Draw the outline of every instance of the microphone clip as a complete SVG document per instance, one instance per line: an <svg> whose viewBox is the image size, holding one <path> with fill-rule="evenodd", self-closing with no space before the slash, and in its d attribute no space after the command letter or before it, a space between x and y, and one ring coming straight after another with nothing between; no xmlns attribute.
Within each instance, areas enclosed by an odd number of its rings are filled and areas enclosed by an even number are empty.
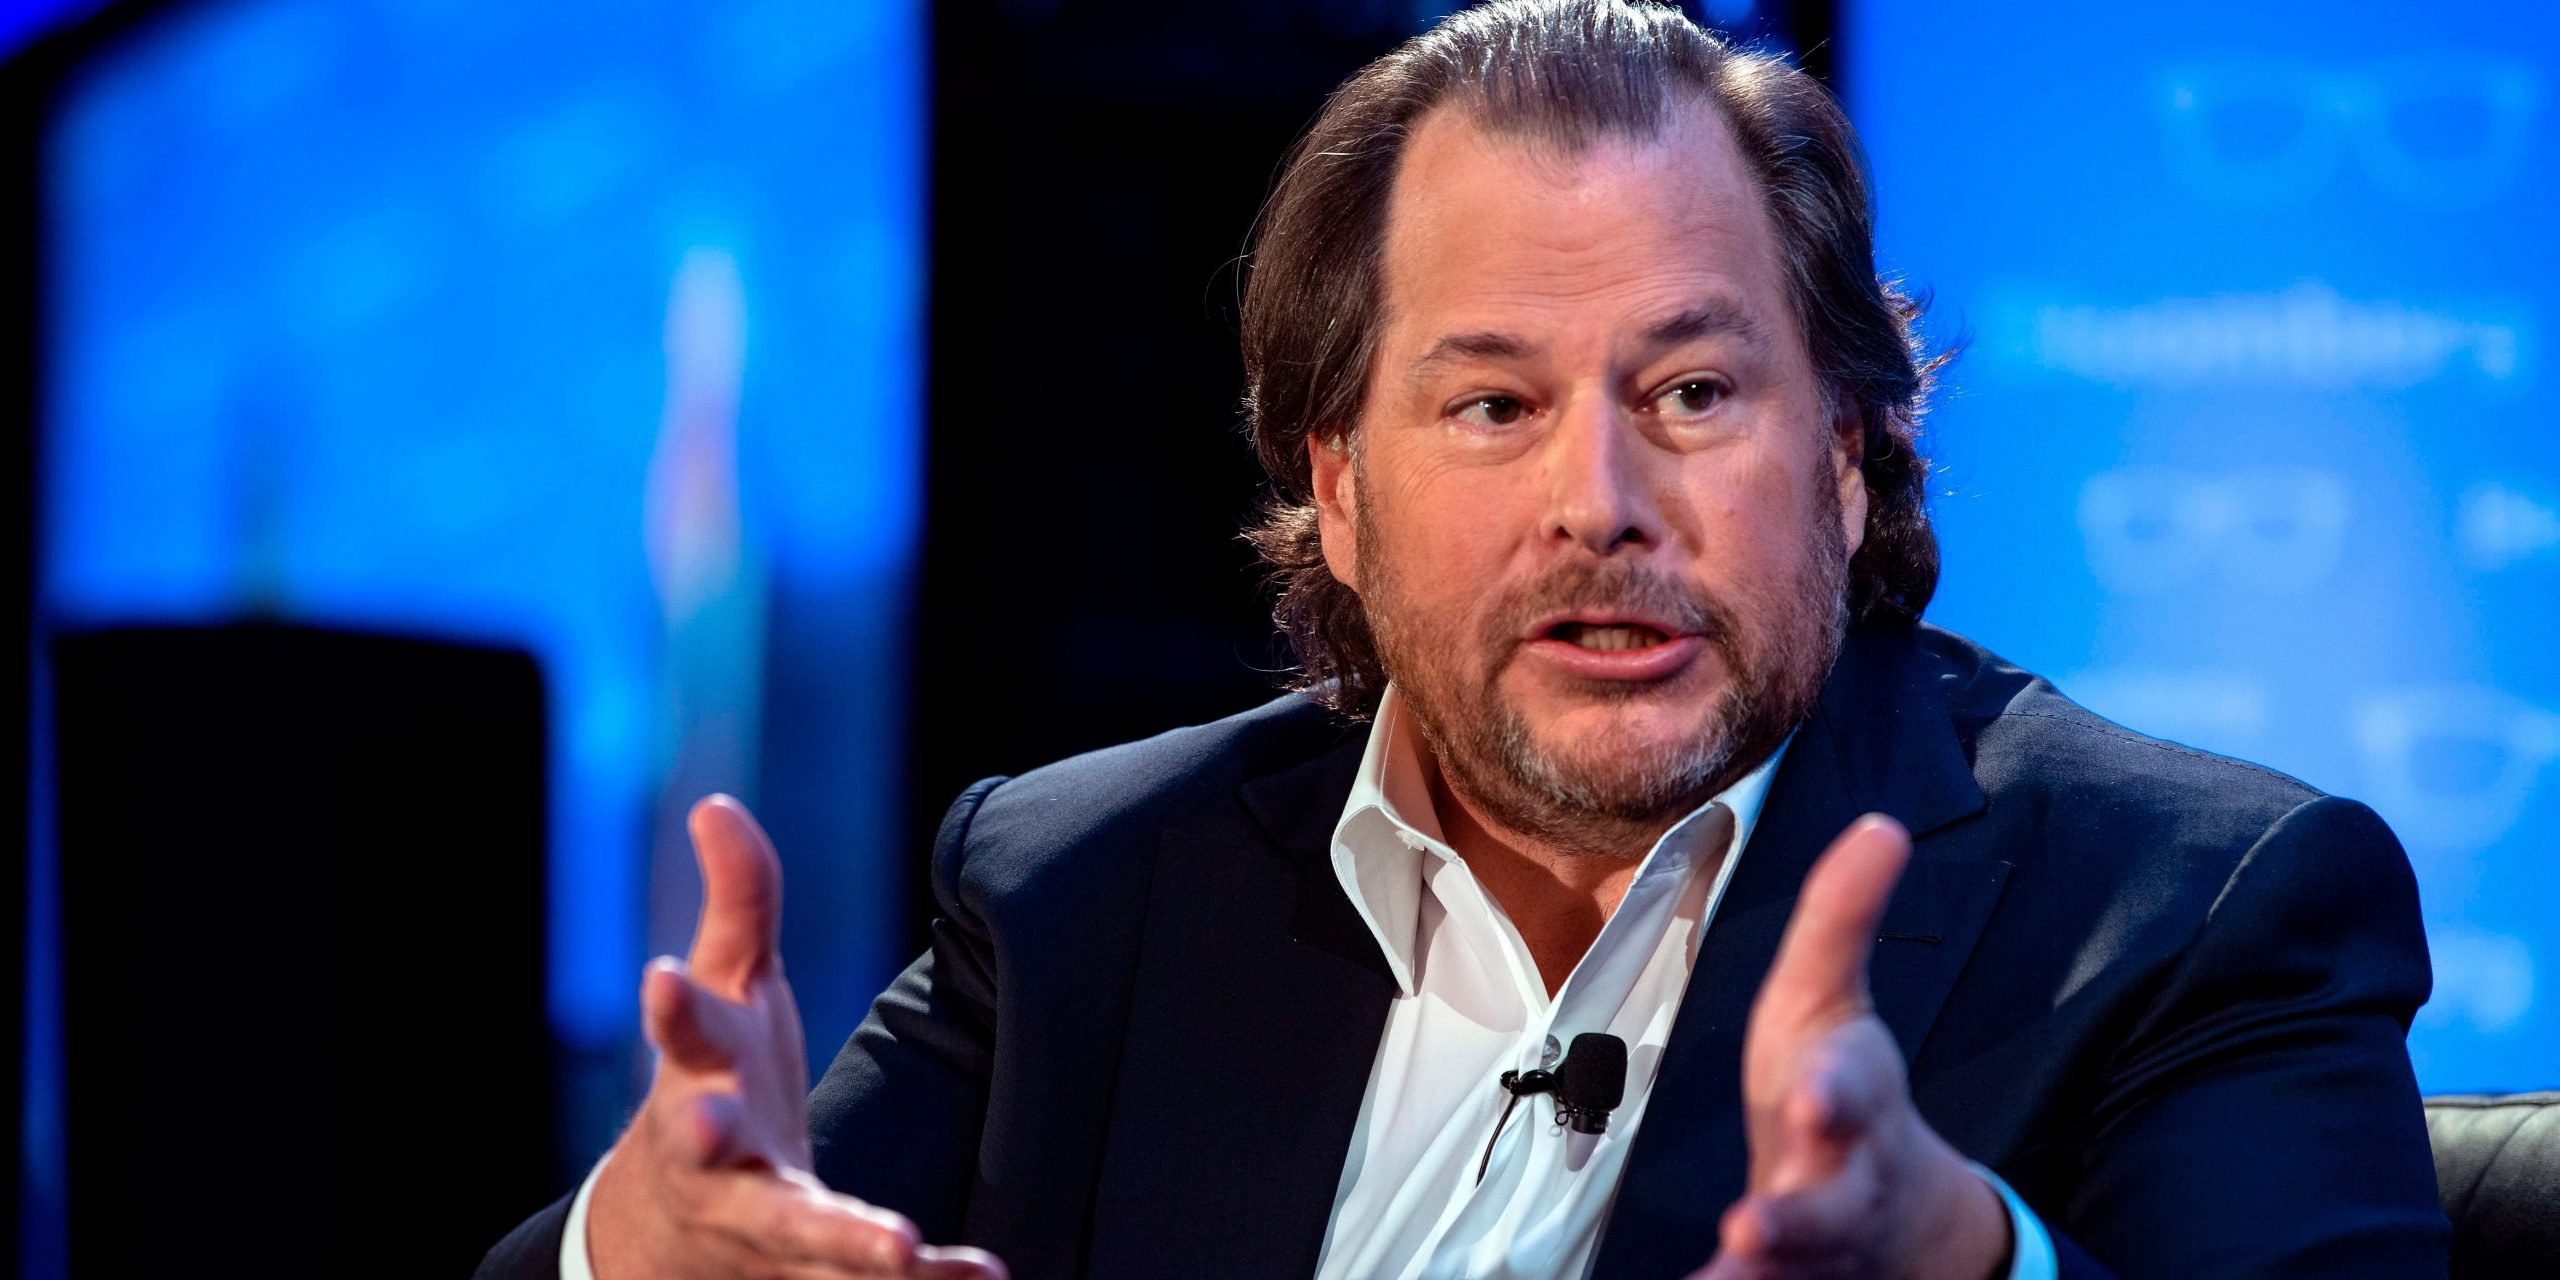
<svg viewBox="0 0 2560 1280"><path fill-rule="evenodd" d="M1525 1072L1504 1071L1499 1078L1501 1085L1515 1100L1538 1094L1556 1094L1555 1122L1579 1134L1598 1135L1606 1132L1608 1118L1618 1099L1575 1087L1558 1073L1535 1069Z"/></svg>
<svg viewBox="0 0 2560 1280"><path fill-rule="evenodd" d="M1628 1061L1624 1041L1601 1032L1576 1035L1573 1044L1555 1070L1503 1071L1498 1084L1510 1094L1479 1167L1478 1181L1485 1176L1496 1141L1519 1099L1538 1094L1555 1094L1557 1123L1580 1135L1604 1135L1609 1115L1622 1102Z"/></svg>

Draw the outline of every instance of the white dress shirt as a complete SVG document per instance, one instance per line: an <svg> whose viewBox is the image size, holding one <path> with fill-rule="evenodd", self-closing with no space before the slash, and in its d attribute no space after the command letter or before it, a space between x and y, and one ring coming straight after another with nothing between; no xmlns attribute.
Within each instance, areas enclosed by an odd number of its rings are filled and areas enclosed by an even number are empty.
<svg viewBox="0 0 2560 1280"><path fill-rule="evenodd" d="M1645 856L1599 936L1552 998L1519 931L1443 838L1426 783L1422 750L1397 693L1390 688L1378 712L1330 852L1343 887L1373 932L1398 986L1343 1169L1317 1280L1544 1280L1587 1276L1704 933L1750 836L1785 748L1671 827ZM1551 1098L1528 1097L1506 1115L1501 1072L1553 1067L1577 1034L1615 1034L1629 1049L1625 1096L1601 1135L1578 1135L1557 1122ZM1982 1170L2009 1208L2016 1241L2010 1280L2051 1277L2055 1261L2043 1228L1999 1179ZM1477 1178L1490 1139L1491 1165Z"/></svg>
<svg viewBox="0 0 2560 1280"><path fill-rule="evenodd" d="M1374 934L1398 985L1343 1169L1318 1267L1317 1280L1556 1280L1587 1275L1704 933L1753 828L1785 748L1672 827L1648 852L1598 938L1552 998L1518 930L1443 839L1425 781L1421 748L1395 690L1387 690L1332 843L1332 863L1346 893ZM1497 1081L1503 1070L1553 1069L1577 1033L1615 1034L1629 1049L1625 1096L1601 1135L1577 1135L1556 1122L1552 1097L1524 1098L1495 1133L1508 1096ZM2008 1205L2016 1243L2008 1280L2052 1280L2057 1266L2045 1229L2003 1181L1976 1166ZM570 1205L559 1263L563 1280L593 1280L585 1242L593 1172ZM1490 1166L1476 1181L1490 1141Z"/></svg>

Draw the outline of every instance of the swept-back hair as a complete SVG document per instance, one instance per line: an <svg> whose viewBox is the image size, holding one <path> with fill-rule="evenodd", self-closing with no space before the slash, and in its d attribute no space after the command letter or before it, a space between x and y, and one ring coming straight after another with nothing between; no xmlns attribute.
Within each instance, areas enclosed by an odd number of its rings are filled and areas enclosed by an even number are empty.
<svg viewBox="0 0 2560 1280"><path fill-rule="evenodd" d="M1529 138L1571 154L1602 138L1657 139L1671 113L1690 103L1712 103L1727 121L1773 226L1788 295L1814 369L1832 406L1854 404L1863 428L1863 472L1870 499L1863 543L1850 565L1848 612L1853 624L1884 615L1917 619L1936 587L1939 554L1925 509L1927 467L1916 438L1933 376L1946 357L1925 358L1913 328L1920 305L1874 269L1869 199L1854 132L1828 91L1775 56L1737 49L1670 8L1617 0L1505 0L1461 11L1362 69L1335 92L1288 159L1259 223L1241 314L1248 428L1273 485L1273 499L1249 535L1280 589L1274 616L1298 657L1297 686L1354 717L1371 713L1387 681L1361 599L1331 574L1322 556L1307 440L1347 439L1358 429L1381 317L1382 248L1392 184L1410 133L1425 114L1447 102L1488 133Z"/></svg>

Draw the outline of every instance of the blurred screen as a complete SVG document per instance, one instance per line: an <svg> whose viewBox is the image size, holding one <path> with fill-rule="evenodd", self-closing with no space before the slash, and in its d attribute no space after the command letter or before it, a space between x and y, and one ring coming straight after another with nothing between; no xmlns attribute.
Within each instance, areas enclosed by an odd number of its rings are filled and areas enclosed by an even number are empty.
<svg viewBox="0 0 2560 1280"><path fill-rule="evenodd" d="M535 653L547 686L551 762L548 1009L559 1040L627 1078L639 966L649 951L683 947L695 893L680 815L693 796L724 788L755 804L787 854L795 917L785 944L810 1024L842 1033L905 957L898 738L921 486L924 12L912 2L450 4L444 0L257 0L177 7L127 33L71 82L44 143L48 271L40 628L264 618L506 644ZM609 1137L620 1099L589 1096L567 1149Z"/></svg>
<svg viewBox="0 0 2560 1280"><path fill-rule="evenodd" d="M2549 302L2560 274L2549 232L2560 179L2553 110L2560 74L2560 21L2539 3L2409 9L2374 2L2118 6L1919 6L1859 0L1843 12L1843 95L1871 150L1883 267L1935 292L1929 336L1966 343L1930 423L1946 577L1930 616L2055 679L2067 694L2137 730L2258 762L2376 806L2405 843L2417 870L2437 985L2409 1040L2425 1090L2550 1087L2560 1052L2560 859L2560 668L2547 659L2560 623L2560 454L2549 434Z"/></svg>

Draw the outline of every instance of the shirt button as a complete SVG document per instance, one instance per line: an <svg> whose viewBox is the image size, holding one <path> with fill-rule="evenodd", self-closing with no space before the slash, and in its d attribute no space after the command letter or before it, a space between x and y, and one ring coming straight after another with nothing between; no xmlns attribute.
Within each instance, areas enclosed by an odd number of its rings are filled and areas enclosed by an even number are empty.
<svg viewBox="0 0 2560 1280"><path fill-rule="evenodd" d="M1558 1041L1552 1034L1544 1039L1540 1064L1541 1069L1552 1069L1563 1054Z"/></svg>

